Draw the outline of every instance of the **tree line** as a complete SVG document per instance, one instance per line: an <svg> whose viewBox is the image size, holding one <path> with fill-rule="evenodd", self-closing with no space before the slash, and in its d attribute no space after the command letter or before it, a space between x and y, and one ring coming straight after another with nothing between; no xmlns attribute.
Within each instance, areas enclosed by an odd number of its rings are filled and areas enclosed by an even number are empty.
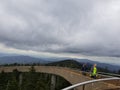
<svg viewBox="0 0 120 90"><path fill-rule="evenodd" d="M56 90L59 90L72 84L70 84L70 83L63 78L62 77L51 74L41 73L36 72L33 65L32 67L31 65L31 69L30 67L29 72L20 72L16 69L14 69L12 73L5 73L3 70L0 74L0 90L54 90L52 89ZM52 77L53 75L55 79L55 82L53 83L51 79ZM53 84L55 84L53 88L52 85Z"/></svg>

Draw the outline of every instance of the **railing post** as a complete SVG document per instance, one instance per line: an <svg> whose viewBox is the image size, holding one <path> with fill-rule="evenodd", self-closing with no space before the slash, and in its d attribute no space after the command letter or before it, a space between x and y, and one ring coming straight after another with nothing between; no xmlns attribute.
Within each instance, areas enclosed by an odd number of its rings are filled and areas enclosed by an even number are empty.
<svg viewBox="0 0 120 90"><path fill-rule="evenodd" d="M85 83L83 86L83 90L85 90Z"/></svg>
<svg viewBox="0 0 120 90"><path fill-rule="evenodd" d="M23 90L21 89L22 87L22 81L23 77L21 73L19 76L19 86L20 90Z"/></svg>
<svg viewBox="0 0 120 90"><path fill-rule="evenodd" d="M51 80L51 90L55 90L56 79L55 75L52 75Z"/></svg>
<svg viewBox="0 0 120 90"><path fill-rule="evenodd" d="M120 78L116 77L112 77L114 78L108 78L98 79L87 81L80 83L67 87L61 90L69 90L79 86L83 86L82 89L85 90L85 85L88 84L98 82L103 81L116 80L120 80Z"/></svg>

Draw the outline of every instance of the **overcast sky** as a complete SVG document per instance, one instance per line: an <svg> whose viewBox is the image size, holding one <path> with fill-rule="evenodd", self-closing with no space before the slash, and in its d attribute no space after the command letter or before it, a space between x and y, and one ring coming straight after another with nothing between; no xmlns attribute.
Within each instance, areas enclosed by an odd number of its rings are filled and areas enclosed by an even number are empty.
<svg viewBox="0 0 120 90"><path fill-rule="evenodd" d="M29 53L33 52L41 54L52 54L72 56L79 56L83 58L91 57L104 58L100 60L105 60L106 57L110 59L107 60L113 63L116 58L117 60L115 61L120 63L120 7L120 0L0 0L0 52L16 52Z"/></svg>

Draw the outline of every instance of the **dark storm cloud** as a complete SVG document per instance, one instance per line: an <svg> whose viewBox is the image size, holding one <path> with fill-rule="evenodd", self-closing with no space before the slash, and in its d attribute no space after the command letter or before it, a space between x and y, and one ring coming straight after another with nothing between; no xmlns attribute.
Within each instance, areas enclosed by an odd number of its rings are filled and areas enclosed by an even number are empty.
<svg viewBox="0 0 120 90"><path fill-rule="evenodd" d="M36 1L32 0L4 0L0 1L0 43L4 44L5 46L14 48L18 49L27 50L39 51L55 53L77 53L85 55L98 56L103 56L120 57L120 35L119 37L120 29L120 24L119 26L120 20L120 1L118 0L97 0L99 1L93 0L49 0L40 0Z"/></svg>

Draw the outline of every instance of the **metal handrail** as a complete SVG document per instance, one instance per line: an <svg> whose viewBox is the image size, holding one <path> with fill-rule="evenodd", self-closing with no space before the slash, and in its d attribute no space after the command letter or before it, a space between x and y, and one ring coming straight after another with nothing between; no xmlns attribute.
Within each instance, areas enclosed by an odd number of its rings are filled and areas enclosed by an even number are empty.
<svg viewBox="0 0 120 90"><path fill-rule="evenodd" d="M119 74L109 73L102 72L98 72L98 75L109 77L120 77L120 75ZM88 71L81 71L81 69L71 68L71 69L82 72L89 73L90 73L89 69Z"/></svg>
<svg viewBox="0 0 120 90"><path fill-rule="evenodd" d="M103 75L116 77L120 77L120 75L118 74L108 73L102 72L98 72L98 74Z"/></svg>
<svg viewBox="0 0 120 90"><path fill-rule="evenodd" d="M67 87L61 90L68 90L73 89L79 86L83 86L83 90L84 90L86 84L90 84L91 83L103 81L114 80L120 80L120 78L116 77L112 77L114 78L110 78L98 79L86 81L81 83L75 84L71 86Z"/></svg>

